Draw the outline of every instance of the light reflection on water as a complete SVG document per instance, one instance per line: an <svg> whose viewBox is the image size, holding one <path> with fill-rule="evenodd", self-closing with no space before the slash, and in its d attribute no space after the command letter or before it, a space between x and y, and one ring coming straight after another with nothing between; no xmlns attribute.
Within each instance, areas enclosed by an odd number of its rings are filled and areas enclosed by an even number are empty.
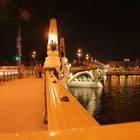
<svg viewBox="0 0 140 140"><path fill-rule="evenodd" d="M68 87L71 92L77 99L97 121L101 124L107 124L118 123L134 121L140 121L140 76L136 76L135 75L131 76L112 76L108 77L106 82L104 88L86 88Z"/></svg>

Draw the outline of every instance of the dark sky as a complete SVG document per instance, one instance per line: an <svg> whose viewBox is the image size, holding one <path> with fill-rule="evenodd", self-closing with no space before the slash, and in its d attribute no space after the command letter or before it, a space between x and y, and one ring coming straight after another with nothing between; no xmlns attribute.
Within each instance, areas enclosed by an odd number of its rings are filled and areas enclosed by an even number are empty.
<svg viewBox="0 0 140 140"><path fill-rule="evenodd" d="M67 56L69 60L73 60L76 56L76 52L78 48L82 48L84 58L85 52L105 63L112 59L129 58L133 58L140 57L140 3L138 3L134 0L133 1L123 0L110 0L106 1L100 0L39 0L0 0L0 49L0 60L5 60L7 59L13 61L17 51L16 44L17 29L18 25L17 20L7 19L1 17L14 17L18 16L19 9L23 10L27 10L30 14L30 20L22 20L21 26L22 30L22 59L30 59L32 50L37 50L37 59L44 59L46 55L47 33L49 26L49 22L50 18L54 17L57 19L59 36L65 38Z"/></svg>

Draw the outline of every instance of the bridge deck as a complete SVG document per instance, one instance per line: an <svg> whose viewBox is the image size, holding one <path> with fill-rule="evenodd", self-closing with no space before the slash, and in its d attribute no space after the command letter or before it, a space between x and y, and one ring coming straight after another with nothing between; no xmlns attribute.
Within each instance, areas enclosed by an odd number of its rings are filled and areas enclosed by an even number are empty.
<svg viewBox="0 0 140 140"><path fill-rule="evenodd" d="M46 130L48 128L47 127L43 122L44 104L43 83L43 79L35 78L31 77L26 79L17 80L5 83L0 85L0 133L17 132L25 132L42 130Z"/></svg>

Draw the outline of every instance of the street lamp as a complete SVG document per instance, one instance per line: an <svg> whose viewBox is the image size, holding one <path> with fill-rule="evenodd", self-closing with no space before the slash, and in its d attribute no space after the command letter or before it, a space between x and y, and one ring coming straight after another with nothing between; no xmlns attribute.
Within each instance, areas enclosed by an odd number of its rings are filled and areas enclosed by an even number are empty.
<svg viewBox="0 0 140 140"><path fill-rule="evenodd" d="M36 51L33 51L32 54L32 59L33 57L32 64L32 76L33 74L34 68L36 64L35 61L36 55Z"/></svg>
<svg viewBox="0 0 140 140"><path fill-rule="evenodd" d="M88 66L89 54L86 54L86 60L88 62L86 62Z"/></svg>
<svg viewBox="0 0 140 140"><path fill-rule="evenodd" d="M34 63L34 67L35 65L35 61L36 55L36 51L33 51L32 54L33 61Z"/></svg>
<svg viewBox="0 0 140 140"><path fill-rule="evenodd" d="M21 41L22 41L21 36L21 27L20 26L21 22L20 24L21 19L28 20L30 19L30 15L28 11L21 9L19 9L19 16L17 17L0 17L0 19L7 20L12 20L13 21L18 20L18 34L16 40L16 46L18 50L17 49L18 59L18 78L22 78L21 67L21 55L22 57L21 50L21 46L22 48Z"/></svg>
<svg viewBox="0 0 140 140"><path fill-rule="evenodd" d="M17 52L19 60L18 58L18 77L19 79L22 78L21 67L21 55L22 57L21 50L22 45L21 43L22 39L21 37L21 33L20 20L20 16L19 18L19 22L18 31L18 35L16 39L17 43L16 46L18 50Z"/></svg>
<svg viewBox="0 0 140 140"><path fill-rule="evenodd" d="M17 56L18 60L17 58L18 64L18 78L21 78L22 77L21 72L21 54L22 56L21 51L21 45L22 47L21 43L22 39L21 38L21 32L20 21L21 17L19 16L17 17L0 17L0 19L7 20L12 20L13 21L18 20L18 34L16 40L16 46L18 50L17 49L18 58Z"/></svg>
<svg viewBox="0 0 140 140"><path fill-rule="evenodd" d="M17 43L16 45L18 50L17 53L19 58L18 63L18 78L22 78L21 67L21 57L22 55L21 50L22 46L21 41L22 41L21 34L21 19L28 20L29 20L30 16L29 12L25 10L19 9L19 15L20 16L16 17L13 18L18 20L18 35L16 39Z"/></svg>
<svg viewBox="0 0 140 140"><path fill-rule="evenodd" d="M86 54L86 59L88 62L89 58L89 54Z"/></svg>
<svg viewBox="0 0 140 140"><path fill-rule="evenodd" d="M77 56L78 54L79 61L80 63L80 59L82 55L81 49L78 49Z"/></svg>

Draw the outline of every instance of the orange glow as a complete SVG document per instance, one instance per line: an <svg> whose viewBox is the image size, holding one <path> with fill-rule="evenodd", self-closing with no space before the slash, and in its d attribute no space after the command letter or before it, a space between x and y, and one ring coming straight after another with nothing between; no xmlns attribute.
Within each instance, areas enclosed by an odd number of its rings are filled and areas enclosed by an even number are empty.
<svg viewBox="0 0 140 140"><path fill-rule="evenodd" d="M81 53L78 53L79 58L81 55Z"/></svg>
<svg viewBox="0 0 140 140"><path fill-rule="evenodd" d="M82 50L78 49L78 53L82 52L80 51Z"/></svg>
<svg viewBox="0 0 140 140"><path fill-rule="evenodd" d="M49 37L48 44L56 43L57 45L57 39L55 34L51 33L49 33Z"/></svg>
<svg viewBox="0 0 140 140"><path fill-rule="evenodd" d="M37 52L33 51L33 55L36 55L36 53Z"/></svg>
<svg viewBox="0 0 140 140"><path fill-rule="evenodd" d="M89 54L86 54L86 60L90 59L89 58Z"/></svg>
<svg viewBox="0 0 140 140"><path fill-rule="evenodd" d="M22 19L27 20L29 20L31 16L29 12L30 11L24 10L21 9L20 15Z"/></svg>
<svg viewBox="0 0 140 140"><path fill-rule="evenodd" d="M33 51L32 54L32 58L35 58L36 56L36 51Z"/></svg>

